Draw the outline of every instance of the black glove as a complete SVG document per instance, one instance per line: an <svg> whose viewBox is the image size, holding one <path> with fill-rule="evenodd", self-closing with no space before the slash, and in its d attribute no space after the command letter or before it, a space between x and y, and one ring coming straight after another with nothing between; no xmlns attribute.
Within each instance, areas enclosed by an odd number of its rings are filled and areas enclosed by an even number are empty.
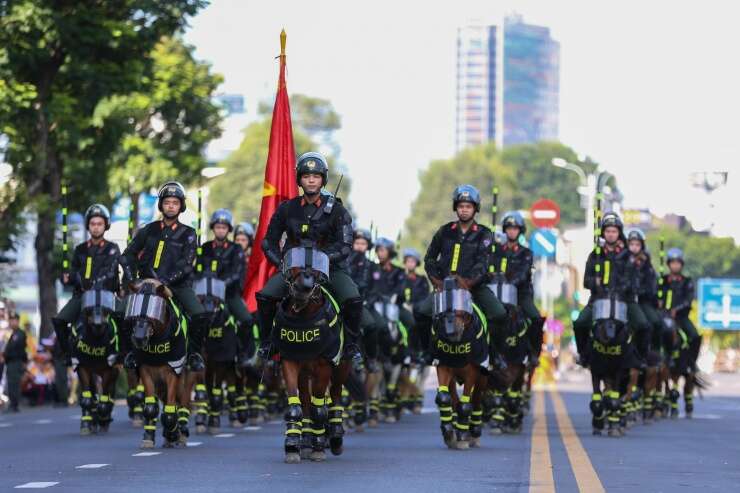
<svg viewBox="0 0 740 493"><path fill-rule="evenodd" d="M269 360L272 354L272 344L268 342L264 341L260 343L260 346L257 352L258 357L265 362Z"/></svg>

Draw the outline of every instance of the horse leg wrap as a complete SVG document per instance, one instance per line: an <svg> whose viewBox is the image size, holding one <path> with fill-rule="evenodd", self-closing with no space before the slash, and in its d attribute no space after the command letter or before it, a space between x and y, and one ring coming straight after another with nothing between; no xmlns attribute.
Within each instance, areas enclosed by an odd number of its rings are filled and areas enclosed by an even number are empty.
<svg viewBox="0 0 740 493"><path fill-rule="evenodd" d="M285 413L284 417L286 425L285 438L285 453L299 453L301 447L302 427L303 415L300 400L297 396L292 396L288 398L288 407Z"/></svg>
<svg viewBox="0 0 740 493"><path fill-rule="evenodd" d="M369 419L372 419L377 420L380 409L380 401L376 398L370 400L369 407Z"/></svg>
<svg viewBox="0 0 740 493"><path fill-rule="evenodd" d="M612 390L607 393L607 398L605 402L606 406L607 414L607 420L610 429L615 427L619 425L620 419L620 410L621 404L618 391Z"/></svg>
<svg viewBox="0 0 740 493"><path fill-rule="evenodd" d="M144 387L142 384L138 384L135 389L133 401L134 405L133 406L133 412L134 416L139 416L143 414L143 407L145 399Z"/></svg>
<svg viewBox="0 0 740 493"><path fill-rule="evenodd" d="M126 402L127 400L128 414L130 420L134 417L134 413L135 399L136 390L134 389L129 389L127 395Z"/></svg>
<svg viewBox="0 0 740 493"><path fill-rule="evenodd" d="M344 410L344 406L333 406L329 408L328 415L329 429L331 437L340 437L344 435L343 419Z"/></svg>
<svg viewBox="0 0 740 493"><path fill-rule="evenodd" d="M483 412L482 408L477 410L473 410L470 420L470 433L473 438L477 438L481 437L482 431L483 416Z"/></svg>
<svg viewBox="0 0 740 493"><path fill-rule="evenodd" d="M452 403L452 399L448 386L439 386L438 391L435 397L435 402L438 406L440 417L440 425L442 433L446 439L452 433L453 429Z"/></svg>
<svg viewBox="0 0 740 493"><path fill-rule="evenodd" d="M522 400L520 392L509 390L504 397L506 417L508 418L509 425L515 429L520 428L523 415L522 408Z"/></svg>
<svg viewBox="0 0 740 493"><path fill-rule="evenodd" d="M326 446L326 441L325 432L328 414L326 406L326 399L312 396L310 409L311 417L313 424L313 432L312 447L314 451L323 451Z"/></svg>
<svg viewBox="0 0 740 493"><path fill-rule="evenodd" d="M278 412L279 401L279 397L278 393L274 391L270 391L267 395L267 410L269 414L274 414Z"/></svg>
<svg viewBox="0 0 740 493"><path fill-rule="evenodd" d="M242 389L242 391L237 394L235 398L237 418L238 421L243 424L247 421L248 415L247 398Z"/></svg>
<svg viewBox="0 0 740 493"><path fill-rule="evenodd" d="M223 399L222 390L219 388L212 388L209 402L208 425L209 428L220 428L220 419L223 406Z"/></svg>
<svg viewBox="0 0 740 493"><path fill-rule="evenodd" d="M188 438L189 436L189 427L190 410L186 407L179 407L177 413L178 417L177 420L180 434Z"/></svg>
<svg viewBox="0 0 740 493"><path fill-rule="evenodd" d="M87 390L82 392L80 400L81 414L81 431L88 431L92 430L94 423L95 402L94 397L91 391Z"/></svg>
<svg viewBox="0 0 740 493"><path fill-rule="evenodd" d="M461 395L457 407L456 418L454 421L453 425L456 431L457 439L459 441L467 440L470 432L470 417L472 413L473 407L470 401L470 396L466 395Z"/></svg>
<svg viewBox="0 0 740 493"><path fill-rule="evenodd" d="M152 396L146 396L144 400L143 412L144 420L144 439L154 442L156 429L157 418L159 413L159 408L156 397Z"/></svg>
<svg viewBox="0 0 740 493"><path fill-rule="evenodd" d="M364 424L367 419L367 414L365 402L355 402L352 404L353 414L353 418L356 425L360 425Z"/></svg>
<svg viewBox="0 0 740 493"><path fill-rule="evenodd" d="M114 403L108 395L101 395L99 401L98 406L98 419L99 423L103 426L108 426L112 420L112 414Z"/></svg>
<svg viewBox="0 0 740 493"><path fill-rule="evenodd" d="M342 387L340 402L341 406L345 408L347 408L351 406L351 400L349 392L345 387Z"/></svg>
<svg viewBox="0 0 740 493"><path fill-rule="evenodd" d="M676 389L671 389L669 396L672 408L677 408L678 406L678 401L680 397L680 392Z"/></svg>
<svg viewBox="0 0 740 493"><path fill-rule="evenodd" d="M684 395L685 411L688 414L692 413L694 409L693 400L693 395Z"/></svg>
<svg viewBox="0 0 740 493"><path fill-rule="evenodd" d="M168 441L171 442L177 441L179 437L178 418L175 405L165 405L161 414L162 432L163 437Z"/></svg>
<svg viewBox="0 0 740 493"><path fill-rule="evenodd" d="M602 430L604 427L604 421L606 417L606 413L604 403L601 393L594 393L589 406L592 413L592 425L595 430Z"/></svg>
<svg viewBox="0 0 740 493"><path fill-rule="evenodd" d="M236 385L229 385L227 388L227 400L229 408L229 420L233 422L237 420L237 403L236 398L237 400Z"/></svg>
<svg viewBox="0 0 740 493"><path fill-rule="evenodd" d="M259 417L261 412L262 408L260 401L259 395L255 393L251 393L248 397L249 403L249 418L255 419Z"/></svg>
<svg viewBox="0 0 740 493"><path fill-rule="evenodd" d="M643 419L652 419L654 412L654 392L649 393L651 394L646 395L643 399Z"/></svg>

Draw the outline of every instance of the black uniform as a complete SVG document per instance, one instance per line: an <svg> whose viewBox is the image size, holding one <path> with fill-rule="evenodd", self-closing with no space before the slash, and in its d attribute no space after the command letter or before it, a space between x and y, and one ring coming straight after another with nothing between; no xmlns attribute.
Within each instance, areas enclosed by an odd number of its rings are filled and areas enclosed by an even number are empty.
<svg viewBox="0 0 740 493"><path fill-rule="evenodd" d="M281 203L270 221L265 238L262 243L262 248L268 260L276 266L281 266L283 252L308 242L328 255L330 262L330 288L340 304L350 342L354 342L359 335L362 312L362 301L357 287L347 272L347 259L350 253L353 240L352 222L351 217L340 201L323 193L313 205L300 196ZM273 326L277 302L287 295L287 286L282 273L278 272L270 278L261 291L256 294L261 328L264 332L263 336L269 335ZM286 234L284 244L281 249L282 234Z"/></svg>
<svg viewBox="0 0 740 493"><path fill-rule="evenodd" d="M584 287L590 290L591 294L588 305L582 310L574 324L574 330L579 354L586 355L587 345L592 325L592 301L612 296L628 304L628 322L631 329L636 332L649 330L648 323L636 302L634 292L633 271L629 263L630 252L624 246L623 240L619 240L614 247L604 246L599 253L592 251L588 258L584 275Z"/></svg>
<svg viewBox="0 0 740 493"><path fill-rule="evenodd" d="M19 328L12 331L9 339L5 347L4 354L10 411L17 411L20 399L20 382L23 375L28 358L26 351L26 333Z"/></svg>
<svg viewBox="0 0 740 493"><path fill-rule="evenodd" d="M364 252L353 251L348 258L349 274L357 286L360 294L364 301L363 306L361 323L362 333L362 340L364 352L368 359L373 360L377 358L378 352L378 333L377 328L383 324L383 319L374 309L370 295L374 291L375 274L378 270L378 264L370 260Z"/></svg>
<svg viewBox="0 0 740 493"><path fill-rule="evenodd" d="M191 282L196 254L196 234L194 229L178 221L168 227L163 220L153 222L140 229L122 254L121 261L124 281L128 282L136 278L155 278L170 288L179 305L192 319L188 333L188 352L199 353L208 321L208 316L192 289ZM121 341L128 340L124 336Z"/></svg>
<svg viewBox="0 0 740 493"><path fill-rule="evenodd" d="M251 326L252 318L248 312L241 296L244 286L246 269L243 249L237 244L227 240L223 241L210 240L202 245L202 251L196 267L198 274L211 274L224 282L226 286L226 304L230 312L243 327Z"/></svg>
<svg viewBox="0 0 740 493"><path fill-rule="evenodd" d="M400 312L402 316L409 314L413 322L410 326L409 343L410 347L417 355L425 349L422 344L422 339L419 335L415 320L413 314L414 309L428 297L430 292L429 283L427 277L413 272L404 274L401 302L403 308Z"/></svg>
<svg viewBox="0 0 740 493"><path fill-rule="evenodd" d="M646 359L650 350L651 341L653 341L654 351L659 351L662 326L662 322L656 309L657 303L657 276L651 262L650 256L646 251L641 251L637 254L629 254L629 265L633 272L632 277L632 292L635 297L639 308L648 323L650 329L646 335L639 333L636 342L636 347L641 357ZM653 358L651 366L658 363L657 359Z"/></svg>
<svg viewBox="0 0 740 493"><path fill-rule="evenodd" d="M491 245L493 241L492 233L488 228L474 222L464 234L459 222L451 222L442 226L435 234L427 250L424 261L426 273L431 279L442 280L449 275L455 274L469 281L474 301L484 312L487 319L492 323L505 320L506 312L502 304L485 284L487 277ZM431 293L425 300L419 303L415 310L415 316L423 346L428 347L433 309L433 297Z"/></svg>
<svg viewBox="0 0 740 493"><path fill-rule="evenodd" d="M689 342L689 364L694 365L698 357L701 344L701 339L697 330L689 316L695 295L695 286L692 279L681 274L669 274L663 276L662 290L662 294L661 298L664 309L669 312L675 312L675 320L677 324L684 332Z"/></svg>

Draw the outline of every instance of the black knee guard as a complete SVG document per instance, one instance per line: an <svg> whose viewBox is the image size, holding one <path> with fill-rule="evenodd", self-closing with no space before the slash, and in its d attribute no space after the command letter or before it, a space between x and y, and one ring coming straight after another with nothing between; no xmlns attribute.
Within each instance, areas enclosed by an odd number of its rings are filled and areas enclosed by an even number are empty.
<svg viewBox="0 0 740 493"><path fill-rule="evenodd" d="M220 415L223 407L223 397L221 388L212 388L211 392L209 404L210 404L210 415Z"/></svg>
<svg viewBox="0 0 740 493"><path fill-rule="evenodd" d="M603 429L604 425L604 420L606 416L604 402L602 398L602 394L598 393L594 393L589 406L592 414L592 424L594 428L599 430Z"/></svg>
<svg viewBox="0 0 740 493"><path fill-rule="evenodd" d="M286 423L285 440L285 448L286 452L293 452L297 453L300 449L302 429L302 421L303 415L300 400L297 396L292 396L288 398L288 406L284 415L284 419Z"/></svg>
<svg viewBox="0 0 740 493"><path fill-rule="evenodd" d="M328 417L328 413L325 402L325 398L317 398L312 396L310 410L311 418L314 424L314 428L317 429L325 426Z"/></svg>
<svg viewBox="0 0 740 493"><path fill-rule="evenodd" d="M178 417L175 405L165 405L160 418L162 425L162 433L165 438L170 441L176 440L178 435Z"/></svg>
<svg viewBox="0 0 740 493"><path fill-rule="evenodd" d="M190 411L187 407L178 408L177 415L177 419L178 427L180 432L185 438L189 438L189 423Z"/></svg>
<svg viewBox="0 0 740 493"><path fill-rule="evenodd" d="M671 389L669 395L670 402L672 408L677 408L680 395L679 391L676 389Z"/></svg>
<svg viewBox="0 0 740 493"><path fill-rule="evenodd" d="M440 386L436 395L435 400L439 410L440 418L440 422L443 433L450 429L451 429L453 417L452 416L452 399L447 386Z"/></svg>
<svg viewBox="0 0 740 493"><path fill-rule="evenodd" d="M146 396L143 408L143 414L146 419L151 420L156 420L159 413L159 408L156 397L150 396Z"/></svg>
<svg viewBox="0 0 740 493"><path fill-rule="evenodd" d="M93 395L91 391L83 391L81 395L80 401L80 406L83 412L91 413L95 406L95 400Z"/></svg>
<svg viewBox="0 0 740 493"><path fill-rule="evenodd" d="M365 402L354 402L352 406L353 412L353 417L355 425L360 425L364 424L367 419L367 412Z"/></svg>
<svg viewBox="0 0 740 493"><path fill-rule="evenodd" d="M340 406L333 406L329 409L328 414L328 418L329 428L332 436L342 436L344 433L343 420L344 406L338 405Z"/></svg>
<svg viewBox="0 0 740 493"><path fill-rule="evenodd" d="M106 425L112 421L112 413L114 404L108 395L101 395L97 407L97 412L100 424Z"/></svg>

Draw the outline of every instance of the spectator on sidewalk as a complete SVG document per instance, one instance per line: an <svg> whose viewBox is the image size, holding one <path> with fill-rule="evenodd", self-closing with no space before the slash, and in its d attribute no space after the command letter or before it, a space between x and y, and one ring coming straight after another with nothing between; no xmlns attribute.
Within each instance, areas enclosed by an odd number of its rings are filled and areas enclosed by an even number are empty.
<svg viewBox="0 0 740 493"><path fill-rule="evenodd" d="M10 313L8 322L11 332L8 341L2 354L2 358L6 366L7 378L8 395L10 403L8 411L12 412L19 412L20 389L21 379L24 374L28 359L26 351L26 334L20 327L20 321L17 313Z"/></svg>

